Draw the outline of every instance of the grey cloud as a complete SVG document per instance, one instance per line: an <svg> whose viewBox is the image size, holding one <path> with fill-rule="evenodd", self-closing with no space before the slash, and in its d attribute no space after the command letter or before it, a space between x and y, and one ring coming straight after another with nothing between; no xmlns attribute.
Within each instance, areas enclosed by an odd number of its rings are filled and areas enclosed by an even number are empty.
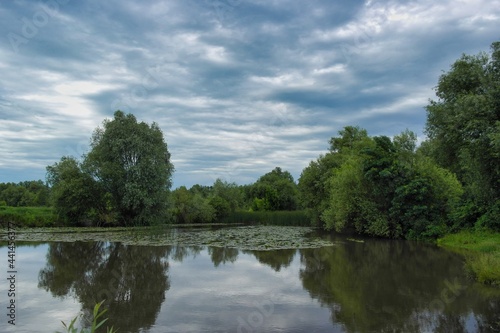
<svg viewBox="0 0 500 333"><path fill-rule="evenodd" d="M498 36L499 2L482 0L479 4L464 2L460 7L451 1L436 3L429 0L409 1L249 1L190 1L179 2L150 1L146 4L130 1L71 1L61 6L15 54L8 40L8 33L22 34L22 18L33 20L33 15L42 7L21 1L0 3L0 35L7 43L0 44L0 129L0 151L12 154L14 158L0 157L0 172L5 179L21 180L44 176L44 163L53 163L63 155L80 155L87 149L92 130L117 109L135 113L139 120L158 122L164 132L176 167L174 186L211 183L218 175L240 183L251 182L278 165L287 169L297 178L304 167L328 147L327 140L345 125L360 125L374 135L394 135L408 127L421 135L425 121L425 106L441 73L463 53L474 54L481 50L485 51Z"/></svg>

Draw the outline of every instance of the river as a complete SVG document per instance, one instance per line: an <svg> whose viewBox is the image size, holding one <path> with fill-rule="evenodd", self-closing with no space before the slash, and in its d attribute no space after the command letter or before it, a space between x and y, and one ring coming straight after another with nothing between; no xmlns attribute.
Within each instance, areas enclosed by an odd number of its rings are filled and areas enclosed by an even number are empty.
<svg viewBox="0 0 500 333"><path fill-rule="evenodd" d="M15 326L8 323L9 286L7 265L2 264L0 288L2 313L0 324L0 332L48 332L63 331L61 320L68 322L81 313L80 324L90 323L90 313L95 303L106 299L108 323L123 332L392 332L500 332L500 290L475 283L465 275L462 256L430 244L402 241L352 238L314 234L332 244L327 246L266 250L258 250L183 244L155 246L102 241L16 243ZM0 260L7 264L8 252L5 242L0 248Z"/></svg>

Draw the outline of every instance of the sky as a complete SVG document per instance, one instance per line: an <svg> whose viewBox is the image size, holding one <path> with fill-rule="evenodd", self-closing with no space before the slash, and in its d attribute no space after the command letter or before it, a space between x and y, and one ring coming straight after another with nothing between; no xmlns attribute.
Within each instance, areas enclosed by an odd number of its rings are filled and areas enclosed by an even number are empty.
<svg viewBox="0 0 500 333"><path fill-rule="evenodd" d="M91 133L118 109L134 114L139 121L158 123L163 132L174 165L173 186L211 185L217 178L246 185L278 166L291 172L297 181L304 167L328 149L328 140L345 126L352 125L367 129L369 134L393 136L406 129L414 131L422 142L425 138L426 105L435 97L434 89L440 77L463 53L474 54L489 50L492 42L500 40L500 0L402 0L398 1L318 0L186 0L154 1L0 0L0 183L45 179L45 167L59 161L62 156L80 157L88 151Z"/></svg>

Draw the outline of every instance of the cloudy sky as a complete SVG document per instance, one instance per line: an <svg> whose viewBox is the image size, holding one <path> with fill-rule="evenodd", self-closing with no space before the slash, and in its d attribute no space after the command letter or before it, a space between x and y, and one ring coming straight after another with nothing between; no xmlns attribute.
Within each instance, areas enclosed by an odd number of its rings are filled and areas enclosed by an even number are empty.
<svg viewBox="0 0 500 333"><path fill-rule="evenodd" d="M217 177L245 185L277 166L290 171L297 179L305 166L328 148L328 140L346 125L360 125L372 135L394 135L407 128L416 132L421 140L426 116L424 108L433 94L439 75L464 53L471 54L489 50L490 43L500 39L500 0L402 0L398 1L316 0L188 0L152 1L1 0L0 6L0 182L45 179L45 167L66 155L78 157L85 153L93 130L118 109L135 114L138 120L158 123L164 133L175 166L174 185L212 184Z"/></svg>

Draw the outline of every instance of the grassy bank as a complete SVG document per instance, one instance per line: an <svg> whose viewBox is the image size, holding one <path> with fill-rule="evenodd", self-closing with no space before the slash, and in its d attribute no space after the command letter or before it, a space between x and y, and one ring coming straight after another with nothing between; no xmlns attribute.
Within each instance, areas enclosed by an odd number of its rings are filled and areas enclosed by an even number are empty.
<svg viewBox="0 0 500 333"><path fill-rule="evenodd" d="M456 234L447 235L437 241L439 245L457 250L461 253L465 255L466 261L466 268L479 282L493 285L500 286L500 233L496 233L488 231L463 231Z"/></svg>
<svg viewBox="0 0 500 333"><path fill-rule="evenodd" d="M0 225L5 225L10 222L14 223L17 227L49 227L57 225L57 217L51 207L20 207L0 206Z"/></svg>
<svg viewBox="0 0 500 333"><path fill-rule="evenodd" d="M224 223L240 223L256 225L266 225L289 226L310 226L310 221L305 212L306 211L255 211L251 212L245 211L238 211L232 213L221 221Z"/></svg>

